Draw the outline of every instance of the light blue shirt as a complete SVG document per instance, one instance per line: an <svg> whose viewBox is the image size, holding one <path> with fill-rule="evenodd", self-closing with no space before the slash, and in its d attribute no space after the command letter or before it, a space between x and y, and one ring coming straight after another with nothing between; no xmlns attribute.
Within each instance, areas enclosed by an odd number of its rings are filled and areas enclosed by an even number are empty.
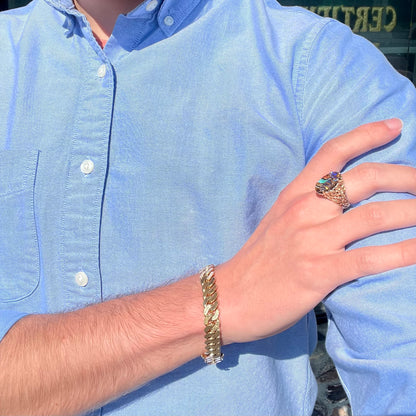
<svg viewBox="0 0 416 416"><path fill-rule="evenodd" d="M416 92L414 86L389 66L379 51L338 22L317 17L301 8L283 8L273 0L163 0L148 0L126 16L120 16L108 43L102 51L94 39L86 19L75 10L70 0L35 0L26 7L0 14L0 338L24 314L68 311L117 296L148 289L193 273L209 263L219 264L231 258L245 242L285 186L299 173L323 142L362 123L395 116L404 119L404 132L394 145L366 156L366 160L377 160L416 165ZM280 335L261 341L224 347L225 361L219 366L207 366L198 358L94 413L118 415L265 415L300 416L312 413L317 388L308 360L316 341L316 326L312 313ZM416 280L414 267L361 279L336 291L325 301L331 317L328 344L357 415L413 414L416 394ZM359 244L379 244L415 236L414 228L380 235Z"/></svg>

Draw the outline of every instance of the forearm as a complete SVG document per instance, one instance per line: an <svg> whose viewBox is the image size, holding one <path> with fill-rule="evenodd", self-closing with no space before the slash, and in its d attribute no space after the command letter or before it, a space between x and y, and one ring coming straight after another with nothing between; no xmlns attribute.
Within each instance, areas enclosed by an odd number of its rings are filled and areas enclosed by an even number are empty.
<svg viewBox="0 0 416 416"><path fill-rule="evenodd" d="M345 252L345 246L368 236L387 231L416 225L415 199L365 204L341 214L341 208L332 202L316 196L313 185L320 174L335 167L342 168L346 162L371 149L383 145L397 137L402 125L398 119L364 126L333 140L319 151L300 174L283 192L246 243L232 259L218 267L216 275L221 315L222 343L249 342L278 333L296 322L338 286L360 277L410 265L416 263L416 240L412 239L393 244L356 249ZM153 291L114 300L66 314L25 317L11 329L0 344L0 414L75 414L101 405L175 368L199 355L204 349L204 331L202 307L202 291L198 276L192 276L176 283ZM409 192L416 195L415 169L404 166L366 164L351 169L343 174L350 203L354 204L384 190L391 192Z"/></svg>
<svg viewBox="0 0 416 416"><path fill-rule="evenodd" d="M177 367L199 355L204 349L204 343L201 287L197 276L193 276L168 286L145 293L121 298L88 307L79 311L53 315L33 315L22 319L9 332L0 344L0 414L54 414L76 414L101 405Z"/></svg>

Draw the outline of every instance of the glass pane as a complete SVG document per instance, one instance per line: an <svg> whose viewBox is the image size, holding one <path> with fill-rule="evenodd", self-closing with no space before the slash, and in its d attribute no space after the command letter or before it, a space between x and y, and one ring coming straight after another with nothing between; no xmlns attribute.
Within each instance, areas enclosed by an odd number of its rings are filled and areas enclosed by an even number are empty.
<svg viewBox="0 0 416 416"><path fill-rule="evenodd" d="M14 8L23 6L29 3L29 0L9 0L8 3L8 7L10 8Z"/></svg>
<svg viewBox="0 0 416 416"><path fill-rule="evenodd" d="M280 0L282 5L296 5L304 7L322 16L334 18L348 25L356 33L365 37L379 47L396 69L416 83L415 63L416 55L416 0L299 0Z"/></svg>

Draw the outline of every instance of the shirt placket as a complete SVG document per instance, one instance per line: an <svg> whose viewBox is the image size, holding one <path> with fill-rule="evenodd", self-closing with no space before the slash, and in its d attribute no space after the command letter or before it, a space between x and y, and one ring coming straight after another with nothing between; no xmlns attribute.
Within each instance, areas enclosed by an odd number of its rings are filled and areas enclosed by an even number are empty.
<svg viewBox="0 0 416 416"><path fill-rule="evenodd" d="M60 265L64 294L73 308L100 301L102 292L99 259L101 215L107 174L108 157L114 97L114 77L112 65L106 58L104 54L95 54L90 50L85 59L84 79L80 83L79 97L75 113L71 152L69 157L62 216L60 258Z"/></svg>

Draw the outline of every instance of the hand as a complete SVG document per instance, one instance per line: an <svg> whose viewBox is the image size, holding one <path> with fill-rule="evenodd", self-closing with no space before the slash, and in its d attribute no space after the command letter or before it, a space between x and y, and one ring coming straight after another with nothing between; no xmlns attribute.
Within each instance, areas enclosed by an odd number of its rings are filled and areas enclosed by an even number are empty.
<svg viewBox="0 0 416 416"><path fill-rule="evenodd" d="M401 130L401 120L395 119L364 125L325 144L295 180L284 190L248 241L232 260L217 268L217 276L223 343L251 341L273 335L293 325L339 285L360 277L416 263L416 238L387 246L359 248L347 252L344 247L352 242L379 232L416 225L416 199L370 203L351 209L344 213L338 205L316 195L314 188L316 181L330 171L340 171L348 161L366 152L389 142L398 136ZM344 181L349 201L354 204L378 192L386 191L416 193L416 170L410 167L385 164L364 163L343 174Z"/></svg>

